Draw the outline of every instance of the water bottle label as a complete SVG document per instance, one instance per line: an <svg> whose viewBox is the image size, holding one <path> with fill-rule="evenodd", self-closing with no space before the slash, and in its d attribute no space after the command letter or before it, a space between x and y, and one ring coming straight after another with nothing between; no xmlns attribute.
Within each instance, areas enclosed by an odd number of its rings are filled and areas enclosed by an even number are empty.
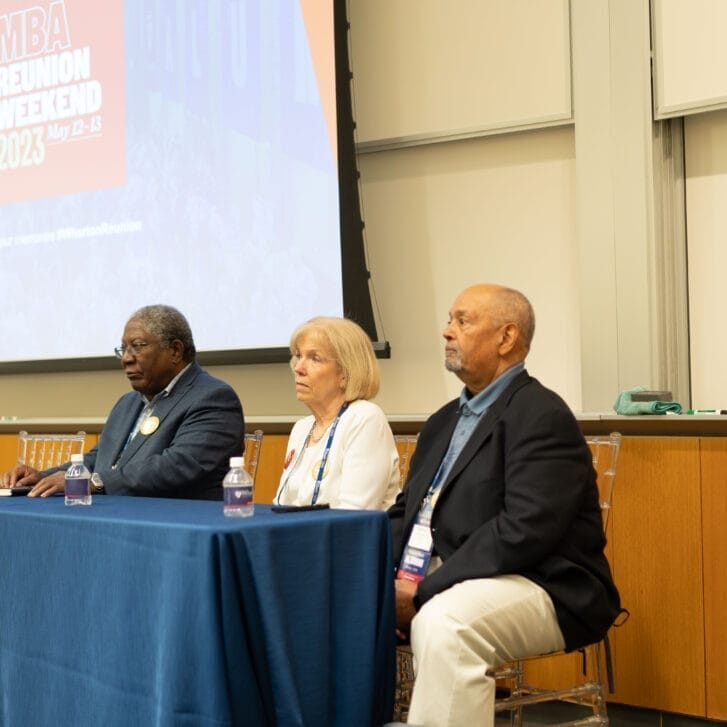
<svg viewBox="0 0 727 727"><path fill-rule="evenodd" d="M224 489L224 503L225 507L244 507L252 504L253 500L253 494L251 486L244 486L236 487L226 486Z"/></svg>
<svg viewBox="0 0 727 727"><path fill-rule="evenodd" d="M69 478L65 480L65 495L68 497L83 497L89 494L89 478Z"/></svg>

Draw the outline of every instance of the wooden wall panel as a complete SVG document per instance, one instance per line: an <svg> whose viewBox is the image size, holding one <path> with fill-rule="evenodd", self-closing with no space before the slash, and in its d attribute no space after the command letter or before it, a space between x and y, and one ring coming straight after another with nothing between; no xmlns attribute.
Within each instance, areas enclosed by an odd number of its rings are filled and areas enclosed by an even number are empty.
<svg viewBox="0 0 727 727"><path fill-rule="evenodd" d="M716 720L727 720L727 631L727 619L724 614L727 603L727 505L727 438L701 438L700 443L701 450L704 595L706 661L706 689L707 717Z"/></svg>
<svg viewBox="0 0 727 727"><path fill-rule="evenodd" d="M626 625L612 631L617 665L615 694L610 698L616 702L701 716L705 715L704 636L700 485L699 439L694 437L624 437L611 517L613 522L612 566L624 605L632 614Z"/></svg>
<svg viewBox="0 0 727 727"><path fill-rule="evenodd" d="M278 487L283 467L288 436L280 434L265 434L262 442L255 491L255 502L262 504L271 504Z"/></svg>
<svg viewBox="0 0 727 727"><path fill-rule="evenodd" d="M18 447L17 442L18 439L17 434L0 434L0 471L4 471L11 468L15 464L17 457L17 451Z"/></svg>

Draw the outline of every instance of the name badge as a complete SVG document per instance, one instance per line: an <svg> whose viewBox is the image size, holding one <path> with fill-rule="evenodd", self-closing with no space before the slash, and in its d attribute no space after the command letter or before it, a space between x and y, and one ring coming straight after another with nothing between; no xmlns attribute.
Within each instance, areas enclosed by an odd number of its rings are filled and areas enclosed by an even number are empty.
<svg viewBox="0 0 727 727"><path fill-rule="evenodd" d="M436 472L427 494L423 500L402 555L399 567L396 574L397 579L409 580L418 583L426 576L433 550L433 540L431 530L433 511L441 493L438 487L444 464L444 459Z"/></svg>
<svg viewBox="0 0 727 727"><path fill-rule="evenodd" d="M433 549L433 541L429 524L420 523L416 522L412 529L397 572L397 578L417 582L421 581L426 575Z"/></svg>

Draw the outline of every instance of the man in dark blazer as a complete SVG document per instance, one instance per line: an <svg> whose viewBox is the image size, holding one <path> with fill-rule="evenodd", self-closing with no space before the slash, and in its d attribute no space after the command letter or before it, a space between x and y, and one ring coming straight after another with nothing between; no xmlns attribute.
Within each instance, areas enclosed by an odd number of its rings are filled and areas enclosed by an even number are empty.
<svg viewBox="0 0 727 727"><path fill-rule="evenodd" d="M101 479L95 491L118 495L138 495L203 499L221 499L223 478L228 468L229 458L242 453L244 428L241 404L235 392L229 385L205 372L195 361L196 351L190 327L182 314L171 306L155 305L142 308L132 315L125 327L121 345L116 351L133 391L121 397L110 412L98 444L85 455L85 465ZM63 490L66 465L42 472L21 465L5 475L11 484L35 485L29 495L45 497Z"/></svg>
<svg viewBox="0 0 727 727"><path fill-rule="evenodd" d="M507 660L566 648L570 650L600 639L619 613L620 603L603 550L605 545L595 477L589 450L575 418L563 400L526 373L524 363L534 331L534 315L529 301L518 291L492 285L477 285L466 289L455 299L445 331L445 366L466 384L459 399L446 404L426 422L420 434L405 488L389 511L397 572L396 586L397 628L400 639L410 633L417 673L408 722L421 725L488 725L494 722L495 683L490 673Z"/></svg>

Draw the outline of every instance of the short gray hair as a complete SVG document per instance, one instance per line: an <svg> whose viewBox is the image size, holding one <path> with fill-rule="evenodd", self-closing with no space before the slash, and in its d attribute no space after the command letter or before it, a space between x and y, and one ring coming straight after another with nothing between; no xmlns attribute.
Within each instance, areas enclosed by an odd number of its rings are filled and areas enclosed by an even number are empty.
<svg viewBox="0 0 727 727"><path fill-rule="evenodd" d="M181 340L184 349L183 360L188 363L196 358L196 349L189 323L181 312L172 306L159 304L140 307L128 320L138 320L147 332L158 337L166 347L174 340Z"/></svg>

